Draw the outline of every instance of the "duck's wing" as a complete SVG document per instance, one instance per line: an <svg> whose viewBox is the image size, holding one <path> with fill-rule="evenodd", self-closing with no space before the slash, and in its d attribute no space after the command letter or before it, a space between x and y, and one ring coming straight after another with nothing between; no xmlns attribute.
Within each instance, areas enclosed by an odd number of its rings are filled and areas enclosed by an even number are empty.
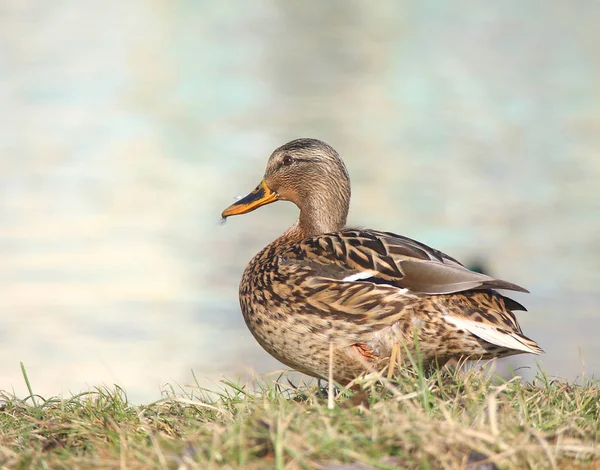
<svg viewBox="0 0 600 470"><path fill-rule="evenodd" d="M529 292L518 285L469 270L455 259L441 252L409 238L388 232L369 230L348 229L341 232L316 236L304 240L291 246L284 255L286 259L310 266L315 276L350 282L371 282L377 284L385 284L420 294L449 294L472 290L503 289L524 292ZM516 302L506 306L511 309L525 309Z"/></svg>
<svg viewBox="0 0 600 470"><path fill-rule="evenodd" d="M430 329L435 327L465 329L483 340L508 350L501 355L511 354L518 351L538 354L542 352L536 343L523 335L512 310L526 310L519 303L494 291L500 289L528 292L520 286L471 271L454 259L421 243L392 233L367 230L345 230L338 233L320 235L291 244L279 254L278 268L280 276L279 289L289 294L297 316L318 316L327 327L335 326L335 331L343 331L347 339L354 338L357 343L364 333L390 326L405 316L423 316ZM443 300L436 298L441 294L449 295L447 308L438 311L439 315L430 315Z"/></svg>

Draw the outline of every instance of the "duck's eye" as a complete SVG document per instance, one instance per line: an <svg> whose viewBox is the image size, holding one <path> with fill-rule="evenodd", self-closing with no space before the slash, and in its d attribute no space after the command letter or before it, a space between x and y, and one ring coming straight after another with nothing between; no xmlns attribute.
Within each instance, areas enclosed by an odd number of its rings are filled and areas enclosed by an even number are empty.
<svg viewBox="0 0 600 470"><path fill-rule="evenodd" d="M283 165L288 166L292 165L295 161L295 159L289 155L285 155L283 159Z"/></svg>

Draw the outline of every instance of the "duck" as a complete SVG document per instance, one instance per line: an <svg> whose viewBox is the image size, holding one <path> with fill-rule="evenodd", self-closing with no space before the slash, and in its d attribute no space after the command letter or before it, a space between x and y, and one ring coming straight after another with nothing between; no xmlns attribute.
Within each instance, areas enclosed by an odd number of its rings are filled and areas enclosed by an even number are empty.
<svg viewBox="0 0 600 470"><path fill-rule="evenodd" d="M526 308L496 290L527 292L523 287L470 270L455 259L418 241L390 232L346 226L351 194L349 173L341 157L333 147L318 139L300 138L279 146L269 157L263 179L256 188L223 210L222 218L245 214L277 201L291 201L299 210L298 220L278 238L267 245L250 261L243 273L239 289L239 301L244 321L257 342L273 357L287 366L310 376L332 380L343 386L370 372L386 372L390 378L396 368L418 364L426 370L437 369L454 360L484 360L524 353L541 354L542 350L537 343L523 334L514 312Z"/></svg>

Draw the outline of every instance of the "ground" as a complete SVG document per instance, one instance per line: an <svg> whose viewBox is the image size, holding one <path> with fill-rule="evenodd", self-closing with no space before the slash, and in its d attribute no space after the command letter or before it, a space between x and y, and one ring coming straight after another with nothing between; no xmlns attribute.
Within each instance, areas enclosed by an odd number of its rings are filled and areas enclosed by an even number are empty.
<svg viewBox="0 0 600 470"><path fill-rule="evenodd" d="M264 379L252 388L227 382L216 393L193 387L170 392L157 402L142 406L130 405L123 389L99 389L65 399L45 399L34 394L21 399L4 393L0 406L0 467L5 468L142 468L177 469L236 468L255 469L264 468L349 470L407 468L572 468L600 469L600 382L585 379L576 384L550 379L541 371L533 383L523 383L517 376L508 381L473 370L439 371L428 377L415 370L402 370L394 381L375 376L364 378L356 389L337 392L332 410L324 390L316 384L298 387L288 382L286 376Z"/></svg>

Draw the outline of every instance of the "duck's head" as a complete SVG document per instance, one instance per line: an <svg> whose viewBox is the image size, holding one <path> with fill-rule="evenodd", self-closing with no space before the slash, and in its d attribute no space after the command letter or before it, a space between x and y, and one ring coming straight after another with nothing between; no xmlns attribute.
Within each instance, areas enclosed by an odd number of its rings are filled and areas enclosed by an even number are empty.
<svg viewBox="0 0 600 470"><path fill-rule="evenodd" d="M304 236L308 236L337 231L345 226L348 211L350 196L350 183L347 170L342 160L336 151L326 143L320 140L303 138L291 141L275 150L269 158L263 180L251 193L236 202L223 211L222 216L224 218L253 211L259 207L280 200L292 201L300 210L300 217L295 229Z"/></svg>

